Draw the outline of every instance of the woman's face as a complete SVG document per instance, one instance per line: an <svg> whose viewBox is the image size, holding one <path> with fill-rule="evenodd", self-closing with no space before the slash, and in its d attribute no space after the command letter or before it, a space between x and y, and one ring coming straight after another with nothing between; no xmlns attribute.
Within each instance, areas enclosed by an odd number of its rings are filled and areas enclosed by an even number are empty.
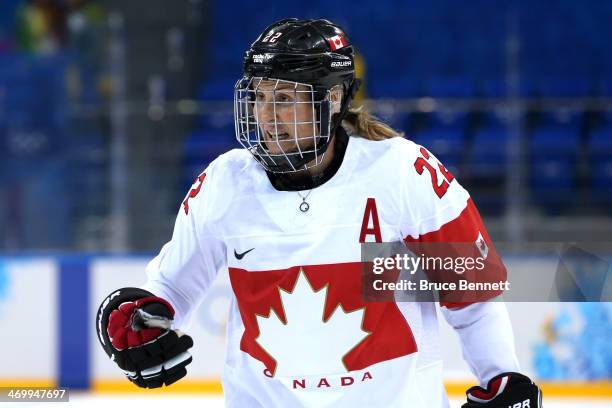
<svg viewBox="0 0 612 408"><path fill-rule="evenodd" d="M315 135L319 134L317 122L319 118L312 102L312 94L309 88L305 85L296 84L283 81L255 79L253 85L256 101L253 108L262 138L270 154L280 154L299 151L307 151L313 149L315 142Z"/></svg>

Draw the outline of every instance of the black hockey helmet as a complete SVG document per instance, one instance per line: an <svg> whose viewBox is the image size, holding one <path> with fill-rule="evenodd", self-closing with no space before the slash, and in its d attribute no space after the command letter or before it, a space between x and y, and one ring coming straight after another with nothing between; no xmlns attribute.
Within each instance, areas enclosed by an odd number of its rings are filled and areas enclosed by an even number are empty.
<svg viewBox="0 0 612 408"><path fill-rule="evenodd" d="M355 79L354 50L349 39L342 29L330 21L325 19L305 20L292 18L279 21L267 27L246 52L244 60L243 78L236 83L235 90L235 108L236 136L239 142L252 153L255 157L269 172L291 172L307 168L306 164L315 160L315 165L319 163L337 127L347 113L349 105L359 86L359 81ZM253 102L254 79L274 80L309 86L312 94L313 108L316 112L318 118L316 122L318 129L313 148L307 151L299 150L277 154L270 154L263 142L253 109L249 110L249 102ZM330 89L341 85L343 96L340 108L334 115L331 108Z"/></svg>

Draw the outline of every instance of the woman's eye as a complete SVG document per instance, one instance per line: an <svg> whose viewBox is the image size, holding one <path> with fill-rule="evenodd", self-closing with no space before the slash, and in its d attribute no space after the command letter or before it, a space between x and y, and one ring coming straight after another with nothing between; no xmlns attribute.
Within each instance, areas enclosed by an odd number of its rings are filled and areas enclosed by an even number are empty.
<svg viewBox="0 0 612 408"><path fill-rule="evenodd" d="M270 95L269 94L269 98L273 98L277 102L289 102L292 100L291 97L285 94L275 94L274 96ZM259 101L266 101L266 93L264 92L259 92L257 93L256 94L256 100Z"/></svg>

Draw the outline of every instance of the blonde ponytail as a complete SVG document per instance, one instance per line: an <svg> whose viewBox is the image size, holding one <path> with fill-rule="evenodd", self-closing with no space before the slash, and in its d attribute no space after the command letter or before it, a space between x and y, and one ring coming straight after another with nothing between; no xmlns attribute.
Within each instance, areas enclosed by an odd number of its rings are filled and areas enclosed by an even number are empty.
<svg viewBox="0 0 612 408"><path fill-rule="evenodd" d="M374 116L365 110L361 106L356 108L350 107L343 121L343 125L349 128L357 136L376 141L397 137L403 137L403 133L397 131Z"/></svg>

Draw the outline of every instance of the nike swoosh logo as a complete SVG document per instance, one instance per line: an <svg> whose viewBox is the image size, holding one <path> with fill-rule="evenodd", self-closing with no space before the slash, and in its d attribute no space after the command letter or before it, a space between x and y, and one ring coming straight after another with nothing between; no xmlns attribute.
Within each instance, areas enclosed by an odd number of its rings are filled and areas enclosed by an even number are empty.
<svg viewBox="0 0 612 408"><path fill-rule="evenodd" d="M241 260L244 256L256 248L252 248L244 252L240 253L236 252L235 248L234 250L234 254L236 258L236 259Z"/></svg>

